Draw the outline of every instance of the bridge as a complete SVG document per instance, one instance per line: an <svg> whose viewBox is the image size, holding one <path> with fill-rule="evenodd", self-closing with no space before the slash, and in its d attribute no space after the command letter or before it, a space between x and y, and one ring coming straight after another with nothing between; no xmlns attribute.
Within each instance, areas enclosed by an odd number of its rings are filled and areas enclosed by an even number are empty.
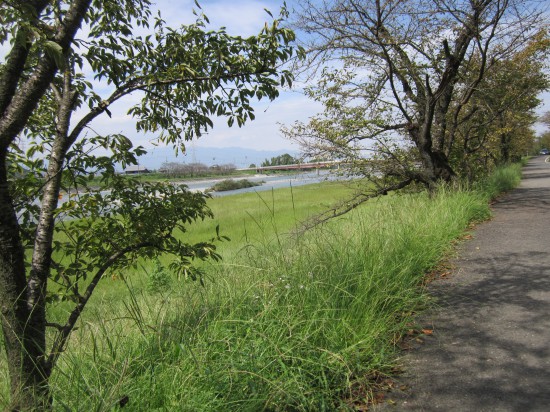
<svg viewBox="0 0 550 412"><path fill-rule="evenodd" d="M268 166L260 166L253 168L242 168L236 170L243 171L254 171L254 170L258 173L262 173L263 171L278 170L307 170L314 169L331 168L335 166L339 167L344 162L338 161L324 161L320 162L302 163L286 165Z"/></svg>

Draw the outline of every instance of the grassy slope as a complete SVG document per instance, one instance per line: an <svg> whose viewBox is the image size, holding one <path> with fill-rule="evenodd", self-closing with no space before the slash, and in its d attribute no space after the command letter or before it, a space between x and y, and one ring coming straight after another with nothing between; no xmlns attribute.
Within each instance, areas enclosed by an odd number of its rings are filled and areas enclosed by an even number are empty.
<svg viewBox="0 0 550 412"><path fill-rule="evenodd" d="M424 273L435 265L472 220L486 218L489 213L487 198L502 188L499 183L485 186L484 192L442 192L431 199L424 195L389 196L297 239L287 235L300 220L321 210L349 190L338 185L326 184L269 193L240 195L211 201L217 219L197 226L187 235L198 240L209 237L217 223L233 240L220 246L225 261L220 265L207 267L208 279L204 288L186 282L174 283L159 293L148 293L142 276L126 277L135 285L130 295L123 281L107 279L87 311L53 380L57 407L75 410L109 410L125 395L129 396L131 410L251 410L328 410L345 409L356 403L364 403L369 394L369 377L391 371L395 343L411 319L411 314L427 304L420 285ZM512 174L504 173L504 181L515 180L518 168ZM140 272L151 271L151 264L144 264Z"/></svg>

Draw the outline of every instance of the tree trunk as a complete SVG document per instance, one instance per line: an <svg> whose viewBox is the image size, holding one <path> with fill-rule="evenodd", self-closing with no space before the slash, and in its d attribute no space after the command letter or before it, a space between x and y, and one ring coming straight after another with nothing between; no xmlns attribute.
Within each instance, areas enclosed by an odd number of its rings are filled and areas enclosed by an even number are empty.
<svg viewBox="0 0 550 412"><path fill-rule="evenodd" d="M45 55L26 79L22 79L24 69L28 56L28 40L13 47L1 78L4 82L0 88L0 275L0 301L1 321L10 376L11 400L10 410L44 410L52 406L47 383L52 370L46 359L45 337L46 323L44 299L48 272L51 249L45 248L42 259L36 263L27 281L25 265L25 251L21 242L20 229L13 202L9 192L6 163L8 148L25 126L29 118L57 72L56 62L52 58ZM63 53L67 56L75 35L79 29L92 0L72 0L52 40L62 47ZM30 27L36 24L41 12L51 1L45 0L37 0L28 4L30 10L34 12L35 20L29 22ZM42 237L42 245L49 239L46 232Z"/></svg>
<svg viewBox="0 0 550 412"><path fill-rule="evenodd" d="M501 133L500 138L500 162L502 163L506 163L510 162L511 158L510 141L511 140L508 134L506 133Z"/></svg>
<svg viewBox="0 0 550 412"><path fill-rule="evenodd" d="M443 152L430 150L429 148L419 148L422 165L422 169L423 183L431 189L439 182L450 182L456 175L450 164L446 155Z"/></svg>
<svg viewBox="0 0 550 412"><path fill-rule="evenodd" d="M5 168L0 168L0 284L1 320L10 377L11 399L10 410L43 410L49 403L49 392L46 383L49 376L49 371L46 367L44 352L37 351L36 340L36 330L27 324L31 314L25 297L27 291L24 258L24 250L21 242L19 228L16 215L8 188L7 176ZM5 164L6 152L0 154L1 160Z"/></svg>
<svg viewBox="0 0 550 412"><path fill-rule="evenodd" d="M408 132L418 151L422 166L422 171L420 174L420 178L425 185L431 190L435 187L436 183L441 181L448 182L452 180L456 175L449 163L448 158L443 151L434 148L432 130L435 108L433 101L428 101L425 105L425 114L421 119L422 124L413 124L409 126Z"/></svg>

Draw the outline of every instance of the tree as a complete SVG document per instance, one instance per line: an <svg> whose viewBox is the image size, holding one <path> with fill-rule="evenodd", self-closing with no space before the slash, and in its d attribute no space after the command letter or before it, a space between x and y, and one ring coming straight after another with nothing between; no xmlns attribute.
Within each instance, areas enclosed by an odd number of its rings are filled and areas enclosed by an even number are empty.
<svg viewBox="0 0 550 412"><path fill-rule="evenodd" d="M285 153L285 154L274 157L273 156L270 160L266 159L262 162L261 167L275 166L288 165L295 164L299 163L299 159L294 158L294 157L287 153Z"/></svg>
<svg viewBox="0 0 550 412"><path fill-rule="evenodd" d="M168 176L173 178L176 177L183 177L185 174L185 163L171 162L164 162L159 170L159 172L160 172Z"/></svg>
<svg viewBox="0 0 550 412"><path fill-rule="evenodd" d="M213 165L209 167L209 172L213 174L221 175L225 175L233 173L237 168L235 164L233 164L227 163L229 164Z"/></svg>
<svg viewBox="0 0 550 412"><path fill-rule="evenodd" d="M542 135L538 137L537 142L537 151L546 148L546 149L550 148L550 130L547 130L542 133ZM545 112L538 120L548 128L546 129L550 129L550 112Z"/></svg>
<svg viewBox="0 0 550 412"><path fill-rule="evenodd" d="M494 63L493 67L479 83L471 99L456 116L448 116L452 136L448 139L451 144L450 156L458 173L473 179L478 173L484 174L488 167L517 160L522 156L531 151L534 143L534 132L531 127L536 120L535 110L540 103L539 94L550 86L547 74L547 59L550 48L550 38L546 31L541 31L507 58Z"/></svg>
<svg viewBox="0 0 550 412"><path fill-rule="evenodd" d="M543 115L542 114L538 120L545 125L545 126L550 127L550 111L547 111L549 112L545 112Z"/></svg>
<svg viewBox="0 0 550 412"><path fill-rule="evenodd" d="M135 164L143 149L121 134L97 135L91 127L92 121L102 115L111 116L110 105L136 93L140 101L129 109L139 131L158 134L157 140L183 149L183 141L198 137L213 126L211 116L226 116L229 126L255 119L251 99L277 98L279 86L291 82L293 76L279 66L298 52L291 44L295 34L279 25L286 11L257 35L246 38L230 36L223 30L207 30L208 18L197 13L196 23L175 29L166 26L160 15L152 19L149 0L32 0L27 2L7 1L0 4L0 44L11 44L5 63L0 66L0 281L1 320L11 384L11 410L46 409L52 404L48 380L77 321L103 275L111 270L133 264L139 256L153 258L161 254L174 255L172 269L189 278L200 278L202 274L190 265L193 259L219 259L212 240L191 245L176 237L175 232L185 233L188 223L211 216L203 195L189 192L185 186L143 183L115 175L115 164ZM57 300L74 301L74 308L64 324L48 322L46 306ZM89 188L89 182L99 174L108 193ZM69 196L69 200L59 204L60 195ZM137 30L151 34L138 35Z"/></svg>
<svg viewBox="0 0 550 412"><path fill-rule="evenodd" d="M188 164L184 163L170 162L166 162L168 163L163 163L160 170L167 175L171 177L190 177L207 176L209 173L209 167L202 163L193 162Z"/></svg>
<svg viewBox="0 0 550 412"><path fill-rule="evenodd" d="M311 119L308 124L298 123L283 131L302 145L308 155L332 156L351 161L361 173L378 177L382 171L386 181L380 182L379 194L417 181L432 189L438 182L452 180L457 173L449 158L454 145L455 119L459 119L489 72L498 70L498 62L509 57L542 26L542 17L536 3L516 0L415 0L381 1L334 0L323 2L305 1L296 26L309 34L312 40L308 45L308 67L318 74L317 84L307 89L307 94L325 105L324 113ZM365 150L374 153L375 162L365 163ZM371 170L379 166L384 170Z"/></svg>

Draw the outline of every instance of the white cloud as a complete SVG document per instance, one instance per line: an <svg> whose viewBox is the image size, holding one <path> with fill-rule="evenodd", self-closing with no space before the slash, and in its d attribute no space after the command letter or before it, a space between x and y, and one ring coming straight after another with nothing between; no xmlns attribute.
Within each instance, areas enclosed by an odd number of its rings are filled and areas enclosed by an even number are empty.
<svg viewBox="0 0 550 412"><path fill-rule="evenodd" d="M223 119L218 119L215 123L214 129L206 136L197 141L197 146L208 147L227 147L236 146L250 148L258 150L275 150L298 149L293 143L282 136L280 129L280 124L289 124L297 120L304 120L321 110L320 106L312 102L302 95L296 92L284 91L279 98L271 102L264 101L254 104L256 119L240 128L236 127L229 128Z"/></svg>
<svg viewBox="0 0 550 412"><path fill-rule="evenodd" d="M155 5L169 25L176 27L182 24L188 24L195 21L192 10L200 11L208 17L212 28L226 27L229 34L247 36L259 33L265 22L271 19L264 9L269 9L276 18L280 8L283 4L283 1L273 0L266 1L256 0L205 0L199 1L201 9L197 8L193 0L158 0Z"/></svg>

